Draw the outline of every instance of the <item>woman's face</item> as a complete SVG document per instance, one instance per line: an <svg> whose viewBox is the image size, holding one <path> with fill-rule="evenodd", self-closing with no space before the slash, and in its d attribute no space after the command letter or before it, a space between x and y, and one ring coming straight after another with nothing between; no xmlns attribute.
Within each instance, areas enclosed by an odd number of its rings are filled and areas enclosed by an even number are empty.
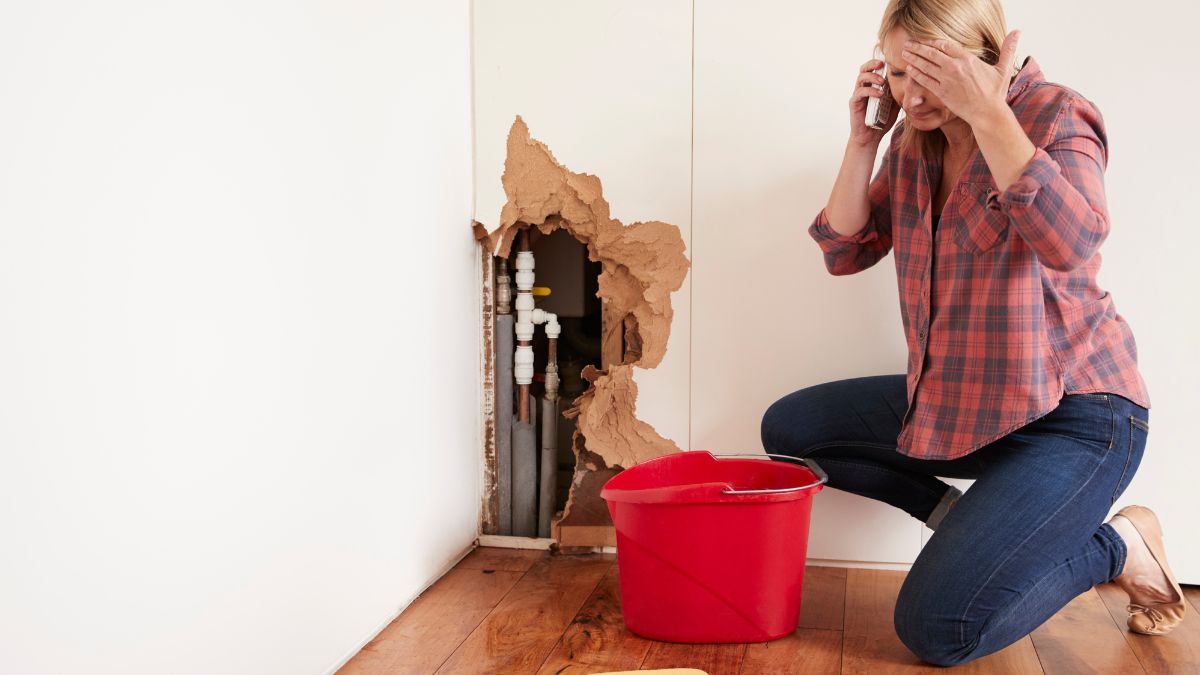
<svg viewBox="0 0 1200 675"><path fill-rule="evenodd" d="M926 89L912 80L908 70L908 64L902 55L905 42L910 39L910 35L904 28L897 26L890 31L883 41L882 48L888 67L888 82L892 95L906 113L907 125L925 131L931 131L959 118L948 110L939 99Z"/></svg>

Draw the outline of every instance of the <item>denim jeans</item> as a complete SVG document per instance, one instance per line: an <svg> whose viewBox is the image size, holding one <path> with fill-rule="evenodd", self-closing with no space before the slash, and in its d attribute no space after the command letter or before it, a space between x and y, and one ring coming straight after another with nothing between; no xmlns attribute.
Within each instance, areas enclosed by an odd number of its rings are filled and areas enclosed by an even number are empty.
<svg viewBox="0 0 1200 675"><path fill-rule="evenodd" d="M762 419L762 442L767 452L814 459L829 475L828 486L894 505L935 529L904 580L894 611L895 630L903 643L920 658L935 665L956 665L998 651L1030 633L1076 596L1122 573L1127 550L1121 537L1104 519L1139 467L1148 434L1148 410L1114 393L1067 394L1054 411L963 457L952 460L923 460L899 454L895 445L908 403L904 374L866 377L829 382L796 391L771 405ZM976 480L964 494L940 480L937 476Z"/></svg>

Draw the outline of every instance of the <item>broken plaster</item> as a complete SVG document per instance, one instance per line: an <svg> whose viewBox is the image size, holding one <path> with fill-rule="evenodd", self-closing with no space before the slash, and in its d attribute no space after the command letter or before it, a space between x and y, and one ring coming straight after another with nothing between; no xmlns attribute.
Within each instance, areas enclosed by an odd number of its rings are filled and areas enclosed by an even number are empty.
<svg viewBox="0 0 1200 675"><path fill-rule="evenodd" d="M570 520L577 493L585 483L590 484L589 493L599 493L599 480L645 460L681 450L674 442L658 434L650 424L636 418L636 389L632 367L653 368L661 363L666 350L673 312L669 296L681 287L690 266L678 226L658 221L623 224L610 216L598 176L573 172L558 163L546 145L530 137L528 127L519 115L510 129L502 184L507 196L498 227L486 237L486 246L500 257L507 257L521 223L536 226L543 235L561 227L586 245L589 259L603 263L597 294L623 322L627 345L624 362L601 372L589 366L583 376L592 384L563 414L567 417L579 416L573 440L576 468L562 522Z"/></svg>

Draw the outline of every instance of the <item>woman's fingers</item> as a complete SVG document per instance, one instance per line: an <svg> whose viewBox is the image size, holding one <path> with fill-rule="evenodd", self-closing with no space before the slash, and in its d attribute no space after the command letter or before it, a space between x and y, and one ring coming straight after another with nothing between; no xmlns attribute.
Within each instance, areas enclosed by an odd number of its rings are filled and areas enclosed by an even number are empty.
<svg viewBox="0 0 1200 675"><path fill-rule="evenodd" d="M864 98L869 96L878 98L884 95L881 89L871 86L864 86L856 89L853 94L851 101L852 104L857 102L859 98Z"/></svg>
<svg viewBox="0 0 1200 675"><path fill-rule="evenodd" d="M1012 30L1005 38L1001 47L998 63L1002 73L1006 75L1011 72L1015 64L1016 50L1020 34L1020 30Z"/></svg>
<svg viewBox="0 0 1200 675"><path fill-rule="evenodd" d="M874 71L880 69L884 64L882 60L873 59L863 64L860 69L860 72Z"/></svg>
<svg viewBox="0 0 1200 675"><path fill-rule="evenodd" d="M922 69L928 74L934 73L940 70L944 65L948 65L948 57L943 53L930 47L923 45L916 45L912 47L907 47L901 52L911 67L917 67ZM934 53L940 55L940 60L935 60Z"/></svg>
<svg viewBox="0 0 1200 675"><path fill-rule="evenodd" d="M885 82L885 78L873 72L862 72L856 82L857 85L861 85L867 82L873 82L882 86Z"/></svg>
<svg viewBox="0 0 1200 675"><path fill-rule="evenodd" d="M884 96L881 91L873 87L868 86L866 87L861 87L855 90L849 102L849 107L852 112L859 115L865 107L867 98L872 97L878 98Z"/></svg>
<svg viewBox="0 0 1200 675"><path fill-rule="evenodd" d="M951 58L965 58L973 55L968 52L958 43L951 40L941 39L932 41L924 40L917 40L918 43L927 45L947 55Z"/></svg>
<svg viewBox="0 0 1200 675"><path fill-rule="evenodd" d="M925 60L939 66L947 65L953 59L949 54L929 44L912 41L906 42L903 52L907 56L910 54L915 54Z"/></svg>
<svg viewBox="0 0 1200 675"><path fill-rule="evenodd" d="M941 83L921 67L916 64L912 61L909 61L909 67L908 72L910 79L916 82L927 89L929 89L935 93L939 93Z"/></svg>

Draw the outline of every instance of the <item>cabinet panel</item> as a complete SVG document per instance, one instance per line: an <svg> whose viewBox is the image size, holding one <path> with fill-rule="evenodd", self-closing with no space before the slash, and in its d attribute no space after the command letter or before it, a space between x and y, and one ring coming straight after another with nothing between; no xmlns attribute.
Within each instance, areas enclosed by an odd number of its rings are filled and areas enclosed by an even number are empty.
<svg viewBox="0 0 1200 675"><path fill-rule="evenodd" d="M794 390L834 379L904 372L906 359L897 299L894 265L890 256L871 269L850 277L833 277L827 273L819 250L805 230L827 199L847 137L846 107L858 65L870 58L879 7L869 4L828 6L769 2L727 3L703 0L696 3L695 54L694 216L693 220L692 433L694 447L724 451L759 452L761 415L773 401ZM920 549L922 524L895 508L828 488L815 499L809 556L842 560L911 563Z"/></svg>

